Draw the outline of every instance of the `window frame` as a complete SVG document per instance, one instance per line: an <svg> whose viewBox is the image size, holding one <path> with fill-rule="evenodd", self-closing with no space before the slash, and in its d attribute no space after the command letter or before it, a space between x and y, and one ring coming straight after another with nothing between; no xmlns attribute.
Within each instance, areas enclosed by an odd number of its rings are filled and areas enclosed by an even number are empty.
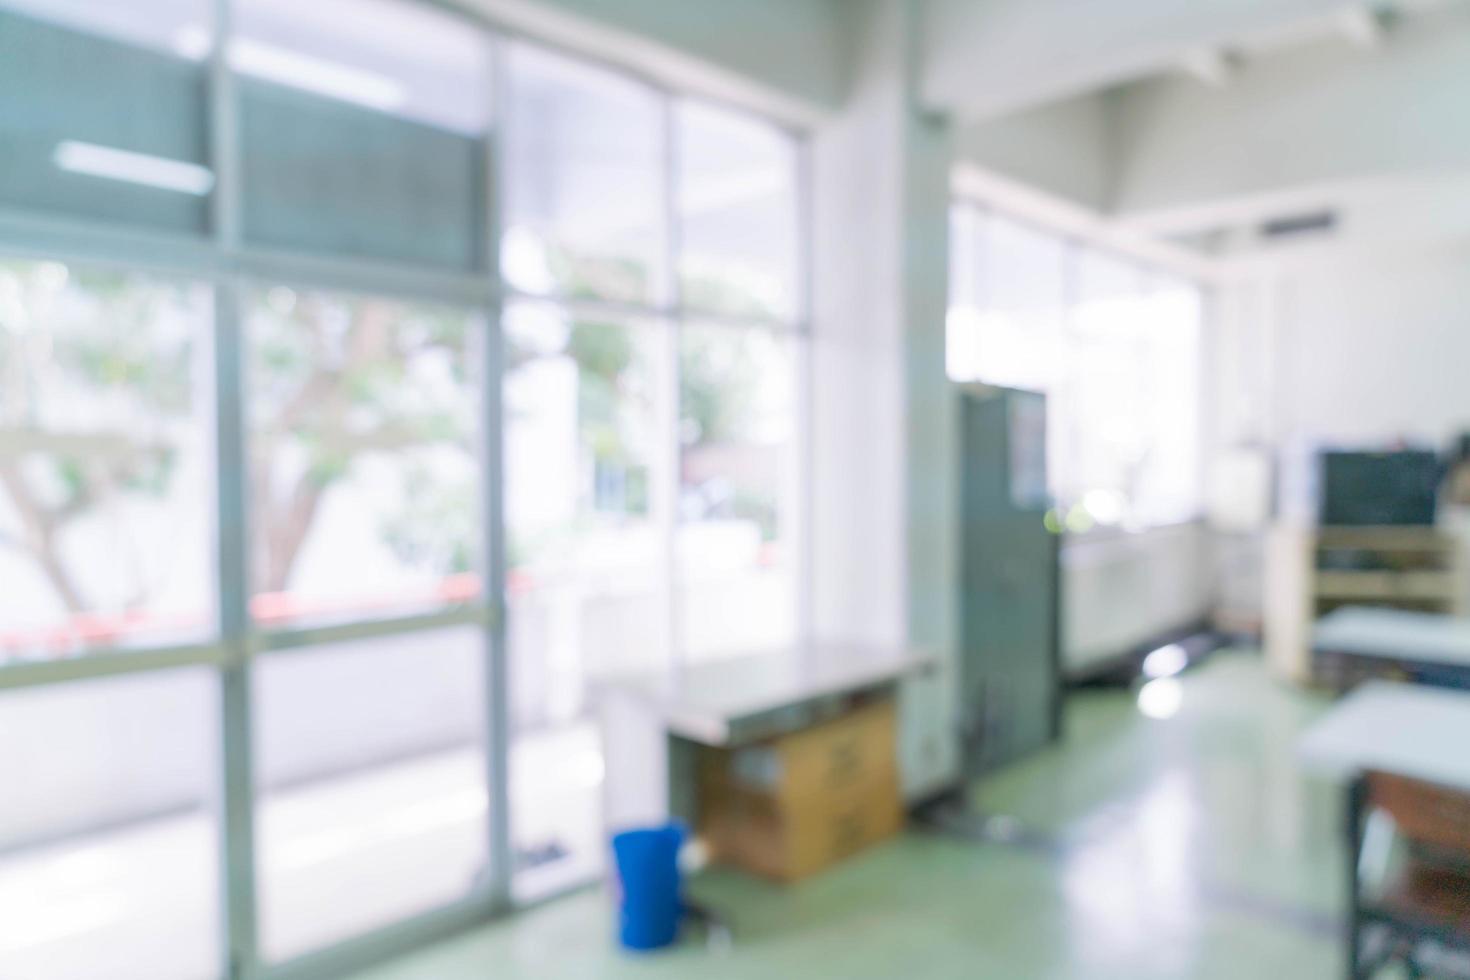
<svg viewBox="0 0 1470 980"><path fill-rule="evenodd" d="M666 342L675 353L685 320L737 329L777 330L794 338L796 501L792 532L798 650L810 624L812 182L810 133L725 99L671 84L664 78L512 27L466 0L402 0L454 16L484 46L490 67L489 118L477 181L483 211L474 223L482 243L474 268L462 270L253 244L243 239L239 88L224 53L232 33L232 0L209 0L212 47L206 59L207 163L215 173L204 236L0 206L0 254L187 277L214 290L214 325L208 343L212 383L201 393L214 451L213 554L216 635L206 642L169 643L118 650L93 649L65 659L0 662L0 691L193 666L213 669L219 678L222 908L225 937L221 979L288 980L347 970L514 910L508 798L509 718L505 624L506 555L502 473L502 307L519 299L649 319L667 325ZM482 585L477 599L444 610L317 626L257 627L249 617L245 345L245 297L254 282L459 305L485 323L476 385L480 402L478 547ZM250 668L256 658L306 654L319 644L418 632L468 623L484 630L489 863L486 883L465 899L285 962L267 964L258 953ZM653 92L660 106L660 220L665 230L654 297L647 305L524 293L504 282L501 265L508 45L527 43L635 81ZM796 234L792 316L732 315L685 310L680 293L676 103L691 100L751 117L792 141ZM669 636L676 641L676 519L663 530L668 544L663 590L670 596ZM676 425L665 437L677 494L678 452ZM676 356L665 383L678 396ZM677 641L671 647L675 669L680 659Z"/></svg>

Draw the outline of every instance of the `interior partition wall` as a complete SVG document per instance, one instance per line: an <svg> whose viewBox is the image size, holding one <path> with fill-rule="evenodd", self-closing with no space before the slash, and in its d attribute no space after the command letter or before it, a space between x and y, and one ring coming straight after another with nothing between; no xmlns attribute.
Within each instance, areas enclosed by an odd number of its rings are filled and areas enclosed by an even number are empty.
<svg viewBox="0 0 1470 980"><path fill-rule="evenodd" d="M779 126L521 38L450 5L391 0L153 0L124 6L81 0L0 0L0 732L0 976L181 979L325 976L584 881L603 867L598 801L602 761L590 713L595 686L610 676L795 645L803 624L806 318L803 141Z"/></svg>

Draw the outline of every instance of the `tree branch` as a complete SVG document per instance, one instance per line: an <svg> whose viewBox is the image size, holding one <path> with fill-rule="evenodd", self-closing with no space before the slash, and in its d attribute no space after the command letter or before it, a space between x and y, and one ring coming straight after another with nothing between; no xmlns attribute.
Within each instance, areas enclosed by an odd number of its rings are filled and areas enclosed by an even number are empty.
<svg viewBox="0 0 1470 980"><path fill-rule="evenodd" d="M24 547L38 563L69 612L76 614L85 611L86 602L62 563L56 547L56 535L60 525L56 515L47 511L33 496L17 463L12 460L0 463L0 485L5 488L26 527Z"/></svg>

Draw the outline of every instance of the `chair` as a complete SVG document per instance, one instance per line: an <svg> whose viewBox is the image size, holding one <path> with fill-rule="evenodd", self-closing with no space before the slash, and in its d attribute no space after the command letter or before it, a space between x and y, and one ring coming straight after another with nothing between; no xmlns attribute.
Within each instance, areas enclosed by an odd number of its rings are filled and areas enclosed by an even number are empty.
<svg viewBox="0 0 1470 980"><path fill-rule="evenodd" d="M1366 980L1391 961L1403 962L1412 977L1426 977L1424 953L1433 948L1470 957L1470 795L1437 785L1386 773L1368 772L1353 785L1350 806L1350 850L1349 863L1351 907L1348 935L1348 975L1351 980ZM1407 855L1392 865L1373 888L1365 888L1364 847L1370 821L1383 817L1392 821L1394 837L1405 842Z"/></svg>

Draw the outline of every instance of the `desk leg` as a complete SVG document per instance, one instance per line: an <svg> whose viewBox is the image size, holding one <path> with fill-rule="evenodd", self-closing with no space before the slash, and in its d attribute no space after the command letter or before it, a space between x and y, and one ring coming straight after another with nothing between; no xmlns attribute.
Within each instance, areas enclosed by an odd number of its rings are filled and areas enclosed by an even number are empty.
<svg viewBox="0 0 1470 980"><path fill-rule="evenodd" d="M1363 847L1365 782L1358 777L1350 784L1347 795L1347 892L1349 905L1346 923L1347 955L1347 980L1362 980L1367 976L1363 961L1363 920L1360 896L1360 865Z"/></svg>
<svg viewBox="0 0 1470 980"><path fill-rule="evenodd" d="M627 829L662 825L670 816L670 741L661 720L634 698L610 689L599 702L604 763L603 798L603 823L608 835Z"/></svg>
<svg viewBox="0 0 1470 980"><path fill-rule="evenodd" d="M700 748L697 744L671 735L667 742L669 818L682 822L691 833L697 828L698 808L698 763Z"/></svg>

